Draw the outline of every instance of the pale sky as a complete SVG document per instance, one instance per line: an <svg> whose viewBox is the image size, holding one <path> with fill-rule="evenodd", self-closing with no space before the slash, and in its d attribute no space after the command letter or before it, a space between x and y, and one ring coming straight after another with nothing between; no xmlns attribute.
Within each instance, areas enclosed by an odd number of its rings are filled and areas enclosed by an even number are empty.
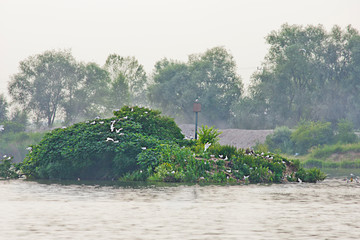
<svg viewBox="0 0 360 240"><path fill-rule="evenodd" d="M19 62L32 55L39 54L47 50L71 49L73 55L78 61L95 62L102 66L108 55L114 53L124 56L134 56L145 68L148 73L152 71L154 64L159 60L165 57L169 59L187 61L188 55L195 53L202 53L211 48L218 46L223 46L233 55L238 67L238 72L245 84L249 82L251 74L261 65L269 47L265 42L265 37L273 30L278 31L282 24L315 25L321 24L329 31L335 24L343 28L350 24L360 31L360 0L354 0L189 0L0 0L0 93L7 93L7 88L10 76L18 72Z"/></svg>

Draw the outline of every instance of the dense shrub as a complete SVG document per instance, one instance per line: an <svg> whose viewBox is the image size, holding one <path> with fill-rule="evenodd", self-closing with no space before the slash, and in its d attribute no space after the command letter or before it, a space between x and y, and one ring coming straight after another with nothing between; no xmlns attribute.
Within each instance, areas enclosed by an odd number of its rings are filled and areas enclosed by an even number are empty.
<svg viewBox="0 0 360 240"><path fill-rule="evenodd" d="M295 176L301 180L302 181L307 182L314 183L320 180L324 180L326 177L326 175L317 168L312 168L310 169L301 169L296 172Z"/></svg>
<svg viewBox="0 0 360 240"><path fill-rule="evenodd" d="M210 127L202 125L201 128L198 133L199 137L199 139L198 139L201 144L209 143L214 144L219 141L219 137L218 136L223 132L219 132L214 126Z"/></svg>
<svg viewBox="0 0 360 240"><path fill-rule="evenodd" d="M104 179L143 180L173 182L225 182L278 183L283 181L285 170L294 171L298 170L299 165L280 156L267 153L239 150L231 146L221 146L215 142L207 152L202 149L195 153L183 141L183 137L180 130L170 118L160 116L159 112L137 107L125 107L115 113L115 117L108 119L97 119L75 124L69 127L56 129L46 134L38 145L32 145L32 150L20 165L20 169L27 177L51 179ZM199 144L194 149L203 145Z"/></svg>
<svg viewBox="0 0 360 240"><path fill-rule="evenodd" d="M154 147L161 143L165 143L172 140L180 140L184 138L180 130L172 119L166 117L160 116L160 112L144 108L137 108L124 107L115 113L116 117L108 119L100 119L92 120L75 124L67 128L60 128L47 133L38 145L34 145L31 153L26 157L22 166L22 170L28 177L41 178L49 178L72 179L78 178L97 179L110 179L117 178L129 172L139 169L136 159L138 155L145 149Z"/></svg>
<svg viewBox="0 0 360 240"><path fill-rule="evenodd" d="M268 135L265 142L268 146L270 151L272 152L293 153L293 143L291 140L291 136L292 132L288 127L284 126L280 127L276 127L273 133L273 134Z"/></svg>
<svg viewBox="0 0 360 240"><path fill-rule="evenodd" d="M13 156L3 155L0 160L0 178L6 179L17 178L18 176L16 169L13 167L12 162Z"/></svg>
<svg viewBox="0 0 360 240"><path fill-rule="evenodd" d="M353 123L343 119L344 120L340 120L337 125L337 133L335 136L336 141L342 143L353 143L357 142L358 139L356 134L354 132Z"/></svg>
<svg viewBox="0 0 360 240"><path fill-rule="evenodd" d="M330 122L321 122L305 121L301 121L294 132L292 132L291 136L291 140L294 144L295 151L301 154L305 154L311 147L321 145L328 144L333 142L333 133Z"/></svg>

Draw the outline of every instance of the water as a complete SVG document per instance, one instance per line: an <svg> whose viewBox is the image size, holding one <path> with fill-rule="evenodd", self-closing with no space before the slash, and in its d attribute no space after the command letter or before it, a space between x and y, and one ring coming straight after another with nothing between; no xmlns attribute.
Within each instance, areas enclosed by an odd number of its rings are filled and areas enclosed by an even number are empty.
<svg viewBox="0 0 360 240"><path fill-rule="evenodd" d="M360 184L345 182L341 179L332 178L316 184L291 184L219 186L179 185L110 185L94 183L52 182L33 182L20 180L8 181L0 181L0 239L57 239L180 239L360 239Z"/></svg>

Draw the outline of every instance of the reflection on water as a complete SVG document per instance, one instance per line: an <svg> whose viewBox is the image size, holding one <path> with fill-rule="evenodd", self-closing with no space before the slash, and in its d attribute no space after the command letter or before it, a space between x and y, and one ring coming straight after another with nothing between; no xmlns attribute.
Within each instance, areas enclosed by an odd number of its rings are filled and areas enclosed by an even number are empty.
<svg viewBox="0 0 360 240"><path fill-rule="evenodd" d="M360 184L345 182L341 179L332 178L316 184L291 184L218 186L210 185L205 186L170 184L155 185L149 184L117 184L93 182L34 182L18 180L12 181L0 181L0 239L146 239L314 239L360 239L360 212L359 208Z"/></svg>

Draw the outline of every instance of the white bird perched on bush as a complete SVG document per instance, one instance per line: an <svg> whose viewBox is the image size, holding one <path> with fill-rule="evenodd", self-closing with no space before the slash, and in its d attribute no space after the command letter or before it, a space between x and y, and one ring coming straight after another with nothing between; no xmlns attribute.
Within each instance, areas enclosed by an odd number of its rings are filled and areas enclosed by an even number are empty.
<svg viewBox="0 0 360 240"><path fill-rule="evenodd" d="M25 149L31 152L32 150L32 146L31 148L30 146Z"/></svg>
<svg viewBox="0 0 360 240"><path fill-rule="evenodd" d="M107 137L106 141L113 141L114 143L114 139L109 137Z"/></svg>
<svg viewBox="0 0 360 240"><path fill-rule="evenodd" d="M5 130L4 127L4 125L0 125L0 132Z"/></svg>
<svg viewBox="0 0 360 240"><path fill-rule="evenodd" d="M111 122L110 129L112 133L114 130L114 125L116 121L114 120L112 121Z"/></svg>
<svg viewBox="0 0 360 240"><path fill-rule="evenodd" d="M204 147L204 151L206 151L211 145L211 143L205 143Z"/></svg>

